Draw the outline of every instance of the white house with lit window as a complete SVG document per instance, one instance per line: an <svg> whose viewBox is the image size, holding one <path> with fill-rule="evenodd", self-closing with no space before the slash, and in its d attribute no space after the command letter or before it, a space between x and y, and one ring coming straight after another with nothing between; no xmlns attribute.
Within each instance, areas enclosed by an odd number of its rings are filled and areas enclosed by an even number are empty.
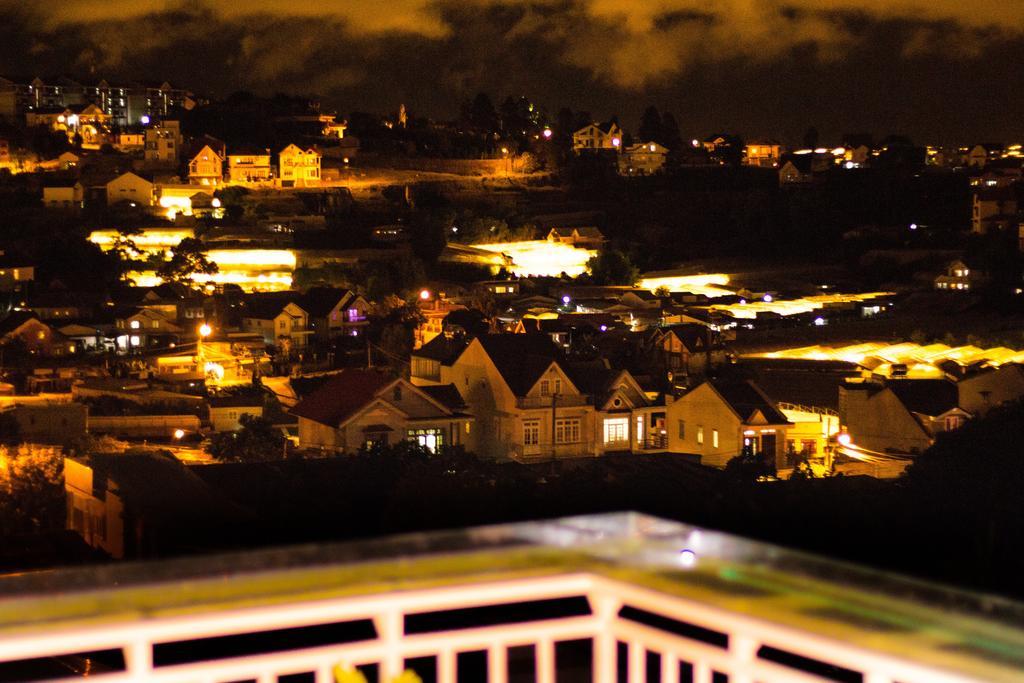
<svg viewBox="0 0 1024 683"><path fill-rule="evenodd" d="M659 172L664 167L669 149L655 142L651 141L632 145L624 149L618 159L618 171L621 176L651 175Z"/></svg>
<svg viewBox="0 0 1024 683"><path fill-rule="evenodd" d="M334 377L291 409L291 413L298 417L299 447L350 453L376 446L388 446L407 440L415 441L432 452L437 452L444 447L465 444L472 433L472 418L466 413L459 393L450 385L418 387L403 379L396 379L376 370L346 369Z"/></svg>
<svg viewBox="0 0 1024 683"><path fill-rule="evenodd" d="M976 290L985 284L988 280L987 276L982 272L970 267L962 261L958 260L950 263L944 274L936 277L934 283L935 289L942 291L969 292Z"/></svg>
<svg viewBox="0 0 1024 683"><path fill-rule="evenodd" d="M483 457L529 461L595 456L615 452L634 452L663 448L664 407L656 406L628 372L610 369L601 362L575 363L565 361L547 335L500 335L482 335L472 340L442 373L461 394L476 423L475 437L467 447Z"/></svg>
<svg viewBox="0 0 1024 683"><path fill-rule="evenodd" d="M787 433L792 425L774 403L752 382L707 381L668 403L665 410L669 451L674 453L699 454L702 464L722 468L732 459L741 455L760 455L767 463L782 467L786 466L786 449Z"/></svg>
<svg viewBox="0 0 1024 683"><path fill-rule="evenodd" d="M261 334L265 343L275 345L288 350L303 348L307 345L308 338L314 333L309 324L309 313L295 302L270 295L256 295L246 300L242 320L242 331Z"/></svg>
<svg viewBox="0 0 1024 683"><path fill-rule="evenodd" d="M270 182L273 176L271 162L271 155L269 150L239 150L228 155L228 178L230 183L244 185L258 185Z"/></svg>
<svg viewBox="0 0 1024 683"><path fill-rule="evenodd" d="M621 149L623 132L617 123L613 121L600 124L592 123L578 130L573 133L573 151L577 154L604 150L617 151Z"/></svg>
<svg viewBox="0 0 1024 683"><path fill-rule="evenodd" d="M756 141L745 144L743 164L747 165L770 168L778 168L783 150L782 145L775 141Z"/></svg>
<svg viewBox="0 0 1024 683"><path fill-rule="evenodd" d="M223 181L223 156L209 145L203 145L190 161L189 166L188 178L190 184L198 185L219 186Z"/></svg>
<svg viewBox="0 0 1024 683"><path fill-rule="evenodd" d="M281 187L299 187L318 186L321 181L321 154L316 150L312 148L303 149L294 144L290 144L278 153L278 176L277 181Z"/></svg>

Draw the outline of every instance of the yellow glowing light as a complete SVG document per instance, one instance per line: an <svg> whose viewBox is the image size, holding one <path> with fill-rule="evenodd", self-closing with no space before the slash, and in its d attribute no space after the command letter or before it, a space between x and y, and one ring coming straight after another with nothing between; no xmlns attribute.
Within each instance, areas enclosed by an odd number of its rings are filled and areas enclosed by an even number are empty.
<svg viewBox="0 0 1024 683"><path fill-rule="evenodd" d="M223 380L225 373L225 369L221 364L213 362L206 362L204 366L204 373L207 378L217 381Z"/></svg>
<svg viewBox="0 0 1024 683"><path fill-rule="evenodd" d="M891 375L894 365L904 366L909 377L918 378L939 377L943 374L937 366L945 361L952 361L960 365L982 363L995 367L1009 363L1024 363L1024 351L1000 347L985 349L973 346L952 347L942 344L921 345L912 343L889 344L882 342L869 342L839 347L831 347L818 345L783 349L766 353L754 354L750 357L814 360L837 360L862 365L881 375Z"/></svg>
<svg viewBox="0 0 1024 683"><path fill-rule="evenodd" d="M730 281L729 276L721 273L689 275L677 275L652 273L641 279L639 286L652 292L660 288L666 288L672 292L685 292L713 297L732 295L733 291L724 288Z"/></svg>
<svg viewBox="0 0 1024 683"><path fill-rule="evenodd" d="M769 300L751 301L734 304L715 304L710 308L729 313L732 317L740 319L755 319L759 313L769 312L784 316L807 313L821 309L827 305L848 304L857 303L883 297L891 296L892 292L869 292L846 294L841 293L817 295L796 299L780 300L764 297Z"/></svg>
<svg viewBox="0 0 1024 683"><path fill-rule="evenodd" d="M212 333L212 329L210 325L205 323L200 325L198 329L198 333L200 337L204 338L210 336Z"/></svg>
<svg viewBox="0 0 1024 683"><path fill-rule="evenodd" d="M427 300L430 298L430 294L429 290L425 289L422 289L419 294L419 298L422 300Z"/></svg>
<svg viewBox="0 0 1024 683"><path fill-rule="evenodd" d="M837 441L840 445L845 446L850 446L852 443L852 438L850 434L844 432L837 435Z"/></svg>
<svg viewBox="0 0 1024 683"><path fill-rule="evenodd" d="M176 440L180 440L184 438L185 434L185 430L179 428L175 430L173 435Z"/></svg>
<svg viewBox="0 0 1024 683"><path fill-rule="evenodd" d="M483 244L472 245L473 248L507 255L512 261L511 271L517 276L557 276L564 272L571 277L575 277L588 271L587 266L589 259L597 255L596 250L578 248L568 244L543 240L531 240L518 242Z"/></svg>

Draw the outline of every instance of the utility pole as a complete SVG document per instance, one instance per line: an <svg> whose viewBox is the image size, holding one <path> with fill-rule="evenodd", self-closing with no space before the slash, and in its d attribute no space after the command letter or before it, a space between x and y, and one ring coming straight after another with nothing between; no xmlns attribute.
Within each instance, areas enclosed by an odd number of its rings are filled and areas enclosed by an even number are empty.
<svg viewBox="0 0 1024 683"><path fill-rule="evenodd" d="M557 393L552 393L552 413L551 417L552 421L551 429L552 443L552 458L553 460L557 459L556 425L557 405Z"/></svg>

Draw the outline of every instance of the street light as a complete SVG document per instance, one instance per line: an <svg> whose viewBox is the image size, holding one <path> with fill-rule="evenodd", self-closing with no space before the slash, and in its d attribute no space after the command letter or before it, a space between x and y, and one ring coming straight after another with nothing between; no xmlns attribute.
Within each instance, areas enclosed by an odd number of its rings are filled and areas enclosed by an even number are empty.
<svg viewBox="0 0 1024 683"><path fill-rule="evenodd" d="M174 431L173 435L175 440L179 440L183 439L185 435L185 431L179 428Z"/></svg>
<svg viewBox="0 0 1024 683"><path fill-rule="evenodd" d="M204 323L199 326L198 331L199 337L204 338L210 336L212 333L212 327L208 324Z"/></svg>

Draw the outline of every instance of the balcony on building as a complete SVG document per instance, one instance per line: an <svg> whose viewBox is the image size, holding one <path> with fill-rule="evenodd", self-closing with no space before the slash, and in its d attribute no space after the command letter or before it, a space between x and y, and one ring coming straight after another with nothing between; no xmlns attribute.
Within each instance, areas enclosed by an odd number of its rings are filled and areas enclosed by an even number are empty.
<svg viewBox="0 0 1024 683"><path fill-rule="evenodd" d="M953 590L631 512L446 531L343 544L329 544L10 575L0 578L0 680L67 681L81 680L227 683L231 681L343 683L359 680L390 682L408 669L426 681L514 682L615 681L807 683L814 681L862 681L866 683L953 683L1024 680L1024 604Z"/></svg>

